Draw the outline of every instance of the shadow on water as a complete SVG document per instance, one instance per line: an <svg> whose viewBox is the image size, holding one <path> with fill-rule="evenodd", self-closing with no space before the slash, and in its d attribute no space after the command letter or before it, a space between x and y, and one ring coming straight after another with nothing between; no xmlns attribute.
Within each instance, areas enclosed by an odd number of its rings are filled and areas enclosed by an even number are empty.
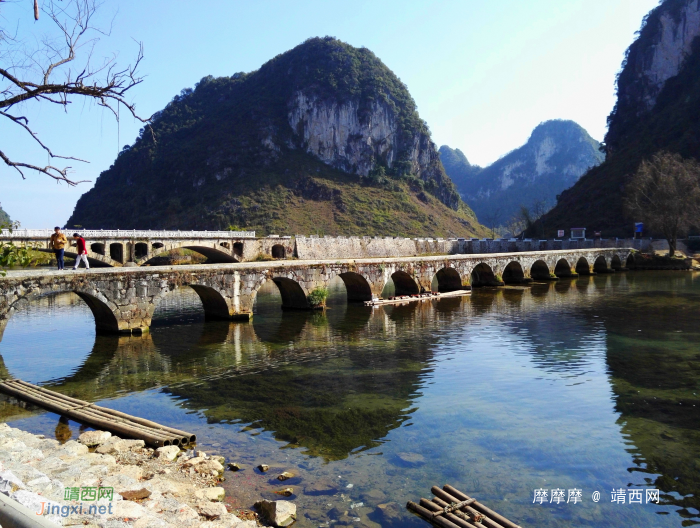
<svg viewBox="0 0 700 528"><path fill-rule="evenodd" d="M91 402L157 388L210 424L236 424L245 431L266 432L284 445L325 461L339 461L382 444L417 411L419 399L441 358L435 330L449 327L435 323L454 319L458 326L450 329L465 339L489 318L513 340L515 355L553 378L575 378L572 384L587 383L597 353L604 361L606 390L609 382L615 414L600 419L616 421L628 444L630 485L659 488L665 504L674 508L685 527L700 522L700 297L700 281L689 273L637 273L596 276L534 284L528 288L476 288L470 296L374 309L341 303L343 290L334 291L325 312L281 311L275 290L260 296L252 323L205 322L198 298L182 291L157 311L151 333L136 337L94 336L68 374L57 376L47 367L42 385ZM3 401L0 416L6 420L25 416L27 411ZM13 375L13 363L0 356L0 376ZM386 473L407 481L410 474L393 465ZM20 330L10 322L5 332L9 344ZM424 470L437 480L446 477L425 466ZM21 349L0 348L9 358ZM473 349L460 348L458 354L474 353ZM480 383L480 371L472 379ZM467 428L456 434L472 434Z"/></svg>

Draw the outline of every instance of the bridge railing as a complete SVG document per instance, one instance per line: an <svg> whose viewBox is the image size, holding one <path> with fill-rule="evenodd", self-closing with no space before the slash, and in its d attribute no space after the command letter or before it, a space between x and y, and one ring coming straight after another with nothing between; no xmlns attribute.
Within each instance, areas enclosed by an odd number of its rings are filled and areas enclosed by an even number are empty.
<svg viewBox="0 0 700 528"><path fill-rule="evenodd" d="M85 238L99 239L104 238L255 238L255 231L192 231L142 230L96 230L70 229L65 231L69 235L75 232L79 233ZM55 232L51 229L16 229L11 232L6 229L0 230L0 237L5 238L48 238Z"/></svg>

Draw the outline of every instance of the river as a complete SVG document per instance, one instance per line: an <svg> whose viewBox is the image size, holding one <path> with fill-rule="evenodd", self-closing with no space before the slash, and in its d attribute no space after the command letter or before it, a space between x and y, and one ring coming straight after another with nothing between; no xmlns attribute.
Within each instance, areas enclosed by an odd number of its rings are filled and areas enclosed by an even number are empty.
<svg viewBox="0 0 700 528"><path fill-rule="evenodd" d="M429 487L449 483L525 527L681 527L700 522L700 274L688 272L627 272L518 287L476 289L471 296L375 308L346 304L343 282L334 283L326 312L284 312L272 281L260 291L251 323L205 321L200 301L189 288L174 292L158 307L150 335L123 337L96 335L91 311L75 294L63 294L33 302L10 318L0 344L0 377L13 376L74 396L196 433L202 450L220 454L244 467L240 472L226 472L225 487L233 507L250 507L259 496L279 500L276 490L292 486L301 527L326 526L335 519L357 526L429 526L405 510L405 502L431 496ZM57 414L18 407L0 396L0 418L15 427L64 439L80 435L80 425L59 423ZM378 504L397 503L399 518L382 517ZM661 504L646 501L646 490L659 489ZM564 502L550 502L552 489L564 490ZM273 478L285 469L296 476L283 483ZM533 502L536 490L547 490L545 503ZM581 490L581 502L568 501L569 490ZM272 467L266 475L253 468L262 462Z"/></svg>

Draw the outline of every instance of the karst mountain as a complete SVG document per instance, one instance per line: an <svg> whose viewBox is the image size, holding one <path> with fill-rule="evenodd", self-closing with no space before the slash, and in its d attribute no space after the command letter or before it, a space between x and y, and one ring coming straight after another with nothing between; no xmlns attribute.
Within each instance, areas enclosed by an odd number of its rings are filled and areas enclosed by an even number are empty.
<svg viewBox="0 0 700 528"><path fill-rule="evenodd" d="M628 49L617 82L617 102L608 119L609 128L605 139L606 161L589 171L570 189L562 193L556 207L543 219L550 236L556 228L583 227L602 232L603 236L631 236L635 219L625 217L622 205L626 182L644 160L661 150L676 152L685 157L700 159L700 0L666 0L646 16L637 38Z"/></svg>
<svg viewBox="0 0 700 528"><path fill-rule="evenodd" d="M93 189L81 196L67 225L88 228L253 229L262 234L469 236L483 232L471 210L463 203L451 179L445 174L437 150L405 84L367 48L356 48L333 38L313 38L263 64L258 71L217 78L207 77L182 92L153 117L152 126L144 128L134 143L124 148L111 167L100 175Z"/></svg>
<svg viewBox="0 0 700 528"><path fill-rule="evenodd" d="M485 168L470 164L460 150L453 150L445 145L440 148L440 155L447 173L454 181L463 199L473 209L480 221L490 227L506 224L510 218L517 214L522 206L531 207L536 202L541 202L548 208L555 204L557 195L574 184L587 170L601 163L604 158L599 145L579 124L569 120L551 120L542 123L535 128L526 144L512 151Z"/></svg>

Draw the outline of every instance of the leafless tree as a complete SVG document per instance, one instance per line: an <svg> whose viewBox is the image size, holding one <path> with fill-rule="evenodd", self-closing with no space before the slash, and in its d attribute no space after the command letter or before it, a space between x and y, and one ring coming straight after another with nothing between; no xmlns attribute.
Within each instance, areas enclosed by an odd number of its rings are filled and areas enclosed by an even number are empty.
<svg viewBox="0 0 700 528"><path fill-rule="evenodd" d="M518 217L524 226L524 232L528 232L532 235L535 235L535 229L539 224L540 232L540 236L544 238L545 232L545 228L543 218L548 209L546 201L542 199L533 201L532 206L521 205Z"/></svg>
<svg viewBox="0 0 700 528"><path fill-rule="evenodd" d="M501 208L497 208L490 213L485 215L484 217L487 227L489 227L491 231L491 238L495 238L496 233L500 224L501 218Z"/></svg>
<svg viewBox="0 0 700 528"><path fill-rule="evenodd" d="M626 185L624 203L625 212L630 218L644 222L646 227L662 235L669 242L669 256L673 256L676 250L677 238L698 222L700 215L700 163L691 159L685 159L678 154L663 151L642 162L638 170Z"/></svg>
<svg viewBox="0 0 700 528"><path fill-rule="evenodd" d="M21 110L27 104L45 102L62 106L65 111L75 99L88 99L109 110L119 120L119 107L123 106L133 117L147 124L150 120L139 117L133 104L126 100L126 93L144 80L137 71L143 56L143 45L137 42L138 52L133 63L125 67L117 66L116 54L96 61L93 56L99 37L109 35L110 31L93 26L96 13L102 5L95 0L44 0L40 9L38 0L34 1L34 19L40 19L40 10L51 23L51 34L42 38L34 49L13 29L5 29L13 25L3 17L3 6L7 6L7 1L0 0L0 116L20 127L53 158L86 162L75 157L57 155L40 139ZM42 166L11 159L3 150L0 141L0 159L25 177L25 171L35 171L72 186L78 183L67 178L70 167L59 167L50 163Z"/></svg>

